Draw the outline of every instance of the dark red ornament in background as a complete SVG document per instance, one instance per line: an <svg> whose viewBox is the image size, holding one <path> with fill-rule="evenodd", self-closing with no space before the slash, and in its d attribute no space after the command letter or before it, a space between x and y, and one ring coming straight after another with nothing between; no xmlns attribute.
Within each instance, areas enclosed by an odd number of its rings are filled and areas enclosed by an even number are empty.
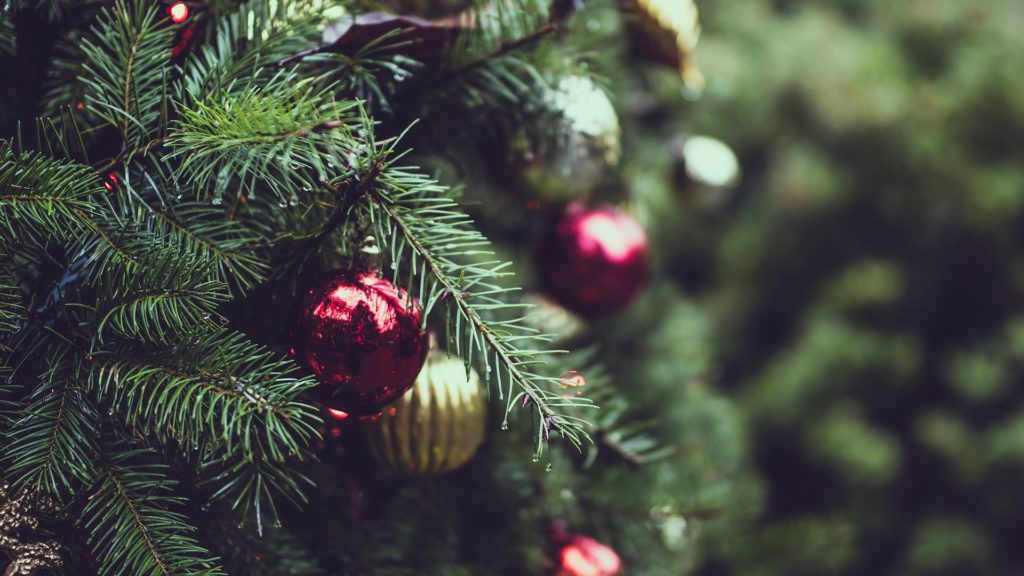
<svg viewBox="0 0 1024 576"><path fill-rule="evenodd" d="M587 208L578 203L569 206L553 230L539 255L540 275L545 291L564 307L585 317L595 317L621 310L637 296L646 282L649 272L648 240L644 231L632 217L618 209L610 206Z"/></svg>
<svg viewBox="0 0 1024 576"><path fill-rule="evenodd" d="M569 537L567 542L559 549L558 561L559 565L558 576L615 576L621 569L621 560L615 551L610 547L590 537L578 535L574 535Z"/></svg>
<svg viewBox="0 0 1024 576"><path fill-rule="evenodd" d="M400 396L411 387L424 363L428 349L428 334L420 331L421 315L418 301L407 307L407 295L388 281L373 274L336 272L316 281L302 299L293 332L293 355L299 362L313 370L321 384L312 392L328 407L340 412L357 415L373 414Z"/></svg>

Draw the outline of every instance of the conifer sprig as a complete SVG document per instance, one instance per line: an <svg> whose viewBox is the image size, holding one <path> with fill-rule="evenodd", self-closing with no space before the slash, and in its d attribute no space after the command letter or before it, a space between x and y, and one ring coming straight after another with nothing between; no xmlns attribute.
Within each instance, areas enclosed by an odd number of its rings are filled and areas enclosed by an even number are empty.
<svg viewBox="0 0 1024 576"><path fill-rule="evenodd" d="M536 455L539 459L551 431L555 431L579 449L588 438L585 419L570 413L566 409L592 405L588 398L562 396L559 378L543 375L539 369L549 351L529 346L550 341L550 337L538 334L524 322L523 311L528 306L511 302L510 296L518 289L500 285L497 279L510 275L508 263L495 258L490 243L474 226L470 218L461 211L447 189L415 171L388 163L381 172L366 199L365 208L393 278L423 304L426 316L439 305L444 308L447 338L455 353L462 355L469 366L475 359L488 381L493 379L500 399L506 401L506 417L526 397L538 415ZM394 152L392 141L381 149L380 154L385 158Z"/></svg>
<svg viewBox="0 0 1024 576"><path fill-rule="evenodd" d="M9 141L0 141L0 233L3 237L0 242L13 242L27 235L35 235L41 232L65 241L72 238L86 226L87 219L94 213L96 207L89 198L102 189L99 177L87 166L46 157L32 152L15 152Z"/></svg>
<svg viewBox="0 0 1024 576"><path fill-rule="evenodd" d="M226 284L211 279L210 262L199 259L185 260L181 251L175 246L156 250L144 255L137 265L126 270L113 268L113 273L104 274L100 280L104 289L97 307L99 321L95 332L101 344L107 331L136 340L166 345L175 343L207 326L213 326L220 317L216 310L218 305L230 299Z"/></svg>
<svg viewBox="0 0 1024 576"><path fill-rule="evenodd" d="M3 442L4 448L3 461L7 477L16 489L48 493L65 500L91 480L94 469L92 461L98 451L95 434L98 424L97 410L80 385L71 355L64 347L53 347L50 356L50 367L41 377L26 402L10 414Z"/></svg>
<svg viewBox="0 0 1024 576"><path fill-rule="evenodd" d="M212 497L226 501L242 516L254 511L258 527L265 512L276 519L275 498L279 496L296 503L306 501L302 491L310 483L295 469L295 464L312 458L307 447L318 434L314 426L320 421L313 406L298 401L300 395L315 385L313 378L300 376L293 362L247 340L246 336L226 330L189 339L160 357L129 350L95 354L93 358L93 384L100 398L110 404L128 426L154 436L166 444L172 440L184 459L194 462L205 483L212 487Z"/></svg>
<svg viewBox="0 0 1024 576"><path fill-rule="evenodd" d="M267 262L253 251L264 240L259 234L239 221L225 219L223 211L209 205L196 202L185 202L161 210L147 205L149 232L156 237L169 238L185 259L212 262L215 266L215 273L211 275L223 283L235 283L245 291L264 280L268 266Z"/></svg>
<svg viewBox="0 0 1024 576"><path fill-rule="evenodd" d="M186 103L193 98L202 99L227 93L240 93L259 86L265 86L282 69L275 63L297 51L303 50L319 39L323 17L315 11L300 11L296 14L271 14L268 1L258 0L243 4L238 11L221 19L217 27L213 42L202 44L184 66L179 98ZM285 5L294 6L311 2L291 2L287 3L276 3L281 10ZM260 22L260 26L254 26L253 22Z"/></svg>
<svg viewBox="0 0 1024 576"><path fill-rule="evenodd" d="M0 271L0 334L15 332L19 327L26 313L21 296L21 289L17 279L11 270L7 268L11 262L3 262Z"/></svg>
<svg viewBox="0 0 1024 576"><path fill-rule="evenodd" d="M13 55L16 51L16 43L17 43L13 20L7 17L0 17L0 55Z"/></svg>
<svg viewBox="0 0 1024 576"><path fill-rule="evenodd" d="M113 7L104 9L92 32L82 43L85 59L84 70L81 78L85 86L85 105L106 123L116 128L120 134L126 152L144 146L147 141L158 136L168 114L170 61L169 47L174 35L173 27L162 26L157 4L138 0L118 0Z"/></svg>
<svg viewBox="0 0 1024 576"><path fill-rule="evenodd" d="M308 193L321 188L322 183L345 169L356 141L352 135L353 112L359 105L354 101L335 101L328 92L316 88L313 80L300 78L293 73L280 72L265 86L246 90L236 94L223 94L193 103L183 114L166 143L172 151L168 158L180 161L179 174L203 197L212 197L215 204L225 197L255 194L257 189L267 189L285 202L298 202L298 192Z"/></svg>
<svg viewBox="0 0 1024 576"><path fill-rule="evenodd" d="M181 510L186 499L173 494L177 483L169 475L168 466L158 463L156 452L123 440L110 440L104 443L102 456L97 464L96 479L79 522L90 535L89 542L98 555L102 574L130 574L142 576L169 576L181 574L191 574L212 576L225 574L216 564L216 560L195 538L195 530Z"/></svg>

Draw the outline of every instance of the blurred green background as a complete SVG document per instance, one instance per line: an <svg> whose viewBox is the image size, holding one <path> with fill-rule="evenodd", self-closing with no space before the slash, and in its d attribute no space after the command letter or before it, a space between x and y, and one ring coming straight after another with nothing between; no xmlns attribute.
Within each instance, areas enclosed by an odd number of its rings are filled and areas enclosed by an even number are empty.
<svg viewBox="0 0 1024 576"><path fill-rule="evenodd" d="M734 146L745 172L742 186L713 206L680 195L684 224L673 226L674 241L658 240L665 266L711 317L717 383L737 400L746 423L755 476L732 504L732 515L747 524L724 527L705 542L710 548L698 573L706 576L834 574L925 575L1024 574L1024 405L1020 387L1024 348L1024 5L1018 0L707 0L701 3L703 34L697 57L709 82L702 99L679 116L686 131L715 136Z"/></svg>

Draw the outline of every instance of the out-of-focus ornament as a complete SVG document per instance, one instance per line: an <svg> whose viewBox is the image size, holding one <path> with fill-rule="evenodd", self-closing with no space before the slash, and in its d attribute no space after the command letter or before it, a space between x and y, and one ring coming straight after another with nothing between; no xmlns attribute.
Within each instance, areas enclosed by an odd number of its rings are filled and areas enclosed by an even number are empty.
<svg viewBox="0 0 1024 576"><path fill-rule="evenodd" d="M485 393L479 376L471 369L468 374L463 360L434 348L430 354L413 387L383 411L379 418L360 422L361 436L373 458L381 467L398 474L428 474L448 472L457 469L472 458L485 438L487 408Z"/></svg>
<svg viewBox="0 0 1024 576"><path fill-rule="evenodd" d="M173 23L182 23L189 17L189 7L185 2L177 1L168 6L167 12Z"/></svg>
<svg viewBox="0 0 1024 576"><path fill-rule="evenodd" d="M581 535L571 535L560 548L558 554L559 570L555 573L559 576L613 576L619 573L622 567L621 561L614 549L592 538Z"/></svg>
<svg viewBox="0 0 1024 576"><path fill-rule="evenodd" d="M637 296L646 282L649 272L649 252L647 236L639 224L629 215L614 207L586 208L577 203L569 206L545 242L539 255L540 275L545 291L563 306L585 317L595 317L621 310Z"/></svg>
<svg viewBox="0 0 1024 576"><path fill-rule="evenodd" d="M663 543L669 550L680 551L689 543L690 528L687 519L671 505L654 506L650 513L652 523L661 534Z"/></svg>
<svg viewBox="0 0 1024 576"><path fill-rule="evenodd" d="M179 63L189 54L194 47L197 39L197 19L193 16L189 2L176 1L167 3L166 12L172 23L178 25L171 49L171 56L172 62Z"/></svg>
<svg viewBox="0 0 1024 576"><path fill-rule="evenodd" d="M587 76L564 76L546 93L544 109L554 114L552 119L542 115L536 120L544 137L529 133L525 125L514 131L509 141L512 170L517 190L529 198L550 203L568 202L586 196L618 162L621 154L621 131L618 116L607 94Z"/></svg>
<svg viewBox="0 0 1024 576"><path fill-rule="evenodd" d="M313 392L327 407L350 414L362 415L375 413L409 389L424 363L428 348L427 334L420 330L421 314L419 304L386 280L372 273L335 272L323 277L312 285L302 299L292 334L292 353L296 360L312 370L321 383Z"/></svg>
<svg viewBox="0 0 1024 576"><path fill-rule="evenodd" d="M109 192L113 191L119 187L119 179L116 173L111 171L107 173L107 175L103 177L103 185L105 189Z"/></svg>
<svg viewBox="0 0 1024 576"><path fill-rule="evenodd" d="M704 77L696 65L694 53L700 36L699 12L694 0L619 0L619 5L627 20L631 43L636 51L652 60L677 69L688 90L698 93L704 88Z"/></svg>
<svg viewBox="0 0 1024 576"><path fill-rule="evenodd" d="M715 205L720 203L728 196L727 191L738 185L741 178L740 166L736 156L729 146L719 140L705 136L690 136L676 139L670 146L676 165L676 179L683 189L684 194L693 198L702 205Z"/></svg>

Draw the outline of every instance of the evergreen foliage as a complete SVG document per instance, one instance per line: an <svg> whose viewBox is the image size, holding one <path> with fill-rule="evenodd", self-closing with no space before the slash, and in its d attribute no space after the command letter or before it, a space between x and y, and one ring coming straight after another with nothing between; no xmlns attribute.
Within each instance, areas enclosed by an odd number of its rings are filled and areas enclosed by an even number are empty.
<svg viewBox="0 0 1024 576"><path fill-rule="evenodd" d="M380 8L372 3L268 0L193 2L188 24L172 26L159 2L133 0L12 2L0 20L0 66L18 80L0 92L0 365L0 475L19 492L55 495L69 513L46 527L62 542L70 573L131 574L471 574L540 573L549 570L548 527L560 518L615 542L640 573L671 572L698 554L683 525L716 515L742 459L735 449L711 461L687 457L698 445L736 442L736 417L707 389L677 386L711 372L696 359L684 379L651 379L667 395L634 405L621 386L632 379L601 368L607 326L596 325L580 343L545 334L532 325L516 284L531 275L479 230L489 225L501 237L529 214L511 209L502 223L478 217L475 206L445 181L451 174L410 167L435 166L445 153L468 159L510 125L555 114L539 91L561 73L588 73L579 53L583 44L618 32L554 19L546 0L476 3L474 27L464 28L437 62L423 57L399 30L348 51L323 43L330 19ZM446 479L412 481L377 477L357 451L339 459L319 406L307 399L315 380L289 358L288 310L309 279L327 270L361 265L375 261L425 307L424 324L490 381L495 437L471 465ZM586 394L567 393L563 380L567 366L587 374ZM675 403L694 401L687 414L663 416L658 402ZM689 343L705 338L702 326L671 337ZM616 16L611 2L592 8L605 21ZM707 422L721 423L721 439L703 434ZM557 349L586 344L590 354L563 354ZM493 178L481 164L466 179ZM455 130L444 126L459 117L474 119Z"/></svg>

